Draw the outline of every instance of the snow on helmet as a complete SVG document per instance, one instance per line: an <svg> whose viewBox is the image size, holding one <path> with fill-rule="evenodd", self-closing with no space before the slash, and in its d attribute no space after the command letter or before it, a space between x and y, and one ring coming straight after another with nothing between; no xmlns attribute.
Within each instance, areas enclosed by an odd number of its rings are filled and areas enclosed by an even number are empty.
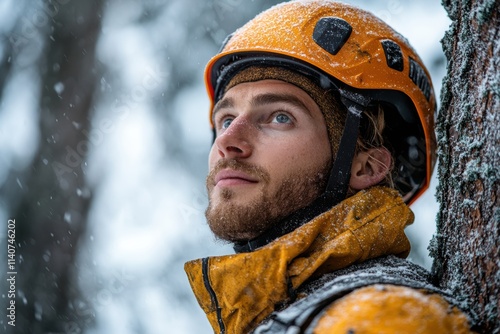
<svg viewBox="0 0 500 334"><path fill-rule="evenodd" d="M405 38L372 14L357 7L333 1L317 0L300 0L279 4L258 15L226 39L219 53L208 62L205 71L205 81L210 100L210 121L212 125L212 111L215 104L222 96L225 86L234 75L245 68L255 65L282 66L312 77L325 88L333 87L341 92L342 97L362 105L379 104L383 106L390 140L394 150L396 175L395 186L402 194L406 202L410 204L428 188L436 159L435 154L434 115L436 108L435 96L429 74L418 55Z"/></svg>

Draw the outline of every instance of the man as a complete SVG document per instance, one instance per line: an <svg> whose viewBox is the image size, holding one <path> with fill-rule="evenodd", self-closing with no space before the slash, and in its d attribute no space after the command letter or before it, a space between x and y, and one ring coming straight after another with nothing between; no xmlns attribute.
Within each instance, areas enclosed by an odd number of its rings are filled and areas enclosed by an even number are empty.
<svg viewBox="0 0 500 334"><path fill-rule="evenodd" d="M216 236L233 243L237 254L190 261L185 266L193 291L216 333L470 333L468 319L457 307L462 305L430 284L426 271L402 259L408 256L410 245L402 229L413 221L413 214L406 204L415 200L428 186L434 163L435 139L433 133L434 94L428 74L418 56L402 37L371 14L354 7L331 1L311 0L282 3L259 15L229 37L220 52L206 66L206 83L212 103L210 116L214 132L214 141L209 157L207 222Z"/></svg>

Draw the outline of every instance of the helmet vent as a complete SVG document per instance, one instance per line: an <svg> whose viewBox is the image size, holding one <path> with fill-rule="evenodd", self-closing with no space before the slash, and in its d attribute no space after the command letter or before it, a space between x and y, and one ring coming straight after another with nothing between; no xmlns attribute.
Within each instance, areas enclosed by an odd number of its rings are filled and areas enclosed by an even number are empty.
<svg viewBox="0 0 500 334"><path fill-rule="evenodd" d="M340 18L334 17L324 17L319 20L316 25L313 32L313 40L322 48L328 52L333 55L337 54L348 39L352 31L351 25L346 21Z"/></svg>
<svg viewBox="0 0 500 334"><path fill-rule="evenodd" d="M430 82L422 67L414 60L410 57L410 70L409 75L412 80L420 89L428 101L430 99L431 89Z"/></svg>
<svg viewBox="0 0 500 334"><path fill-rule="evenodd" d="M388 67L389 67L398 71L403 71L404 67L404 63L403 56L400 46L395 42L391 40L382 40L381 43L385 54Z"/></svg>

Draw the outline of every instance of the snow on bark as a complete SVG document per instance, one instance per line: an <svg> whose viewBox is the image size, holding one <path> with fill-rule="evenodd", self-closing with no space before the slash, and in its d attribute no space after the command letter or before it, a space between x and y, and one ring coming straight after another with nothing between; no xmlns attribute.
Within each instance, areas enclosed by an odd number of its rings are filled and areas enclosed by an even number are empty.
<svg viewBox="0 0 500 334"><path fill-rule="evenodd" d="M479 1L475 0L464 0L458 1L444 0L443 4L453 22L442 40L444 51L448 61L447 76L443 79L442 102L437 123L439 170L439 184L437 194L440 207L437 219L437 232L430 245L431 255L434 259L433 274L440 286L450 289L457 298L468 300L471 310L478 315L479 333L500 333L499 301L500 291L500 228L500 194L499 190L500 178L500 74L500 2L496 0Z"/></svg>

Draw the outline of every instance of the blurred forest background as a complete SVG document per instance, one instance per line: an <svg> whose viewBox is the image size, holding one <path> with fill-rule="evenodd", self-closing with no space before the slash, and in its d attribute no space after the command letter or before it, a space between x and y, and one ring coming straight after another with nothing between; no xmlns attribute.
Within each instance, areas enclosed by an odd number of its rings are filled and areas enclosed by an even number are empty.
<svg viewBox="0 0 500 334"><path fill-rule="evenodd" d="M195 258L233 252L230 246L215 242L204 222L206 161L211 142L207 113L208 101L204 91L203 68L226 36L261 11L281 1L249 0L0 0L0 220L3 227L0 231L0 268L7 268L7 220L16 219L16 328L7 324L8 318L1 314L0 331L11 333L210 333L209 325L191 293L183 268L184 262ZM438 95L445 70L445 62L440 42L450 22L438 0L385 2L347 1L372 11L408 38L429 68ZM434 230L437 205L434 197L435 179L429 192L413 206L417 219L408 231L413 247L410 257L414 261L430 269L427 247ZM3 311L8 306L6 270L2 269L1 300Z"/></svg>

